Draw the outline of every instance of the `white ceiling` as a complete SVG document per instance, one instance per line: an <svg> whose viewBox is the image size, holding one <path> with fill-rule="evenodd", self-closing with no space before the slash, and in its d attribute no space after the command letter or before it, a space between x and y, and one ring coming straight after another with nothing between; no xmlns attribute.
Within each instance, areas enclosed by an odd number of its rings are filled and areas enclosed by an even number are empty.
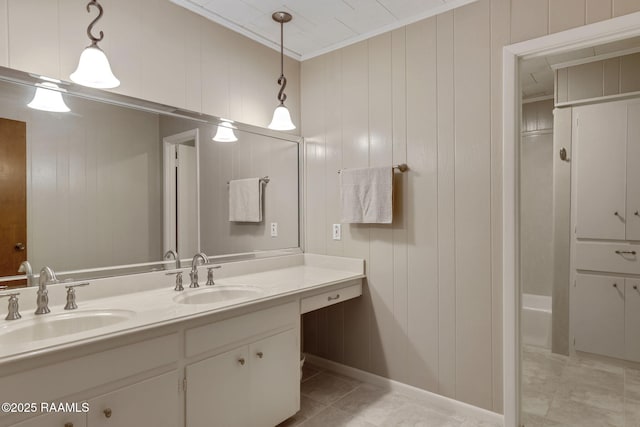
<svg viewBox="0 0 640 427"><path fill-rule="evenodd" d="M621 55L635 51L640 47L640 36L619 41L559 54L533 58L522 61L520 65L520 70L521 84L523 99L543 97L554 95L554 76L553 67L557 67L560 65L569 65L576 60L577 63L591 59L595 60L602 59L608 55Z"/></svg>
<svg viewBox="0 0 640 427"><path fill-rule="evenodd" d="M272 20L272 13L278 11L286 11L292 14L293 20L285 25L284 34L285 54L299 60L304 60L342 47L472 2L477 0L170 0L173 2L224 26L279 51L280 37L280 25Z"/></svg>

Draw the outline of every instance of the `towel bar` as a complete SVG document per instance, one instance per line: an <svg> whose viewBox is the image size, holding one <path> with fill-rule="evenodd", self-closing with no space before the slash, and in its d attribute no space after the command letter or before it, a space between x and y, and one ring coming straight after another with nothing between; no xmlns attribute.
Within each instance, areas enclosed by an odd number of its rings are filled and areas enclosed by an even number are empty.
<svg viewBox="0 0 640 427"><path fill-rule="evenodd" d="M399 164L393 166L393 169L397 169L401 172L403 173L407 171L409 169L407 164ZM341 170L336 171L340 174L343 171Z"/></svg>
<svg viewBox="0 0 640 427"><path fill-rule="evenodd" d="M259 179L261 184L266 184L270 182L270 180L269 176L265 176ZM227 186L230 182L231 181L227 181Z"/></svg>

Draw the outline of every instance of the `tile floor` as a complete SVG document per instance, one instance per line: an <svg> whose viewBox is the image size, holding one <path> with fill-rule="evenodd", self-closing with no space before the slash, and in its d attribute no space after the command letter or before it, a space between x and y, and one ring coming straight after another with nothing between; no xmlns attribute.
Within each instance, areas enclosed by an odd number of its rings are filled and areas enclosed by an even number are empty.
<svg viewBox="0 0 640 427"><path fill-rule="evenodd" d="M640 370L629 367L620 362L598 359L583 355L569 357L555 354L540 348L525 346L522 352L522 423L527 427L577 426L584 427L640 427Z"/></svg>
<svg viewBox="0 0 640 427"><path fill-rule="evenodd" d="M282 423L278 427L300 426L307 427L393 427L397 426L434 427L500 427L498 425L471 419L431 407L425 402L393 392L315 367L307 363L304 368L301 389L301 410L294 416Z"/></svg>

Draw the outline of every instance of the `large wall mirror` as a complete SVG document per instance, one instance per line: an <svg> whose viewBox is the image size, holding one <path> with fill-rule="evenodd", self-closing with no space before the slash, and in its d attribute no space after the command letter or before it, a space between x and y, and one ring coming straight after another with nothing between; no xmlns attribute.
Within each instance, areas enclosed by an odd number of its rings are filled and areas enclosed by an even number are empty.
<svg viewBox="0 0 640 427"><path fill-rule="evenodd" d="M300 139L296 137L148 102L62 82L53 83L64 92L46 90L47 82L36 76L0 67L0 282L24 285L24 279L16 278L21 261L29 260L35 273L46 264L56 271L86 277L99 277L124 271L124 267L140 271L165 267L164 254L169 250L176 250L184 260L201 251L219 260L279 250L299 248L299 171ZM259 218L246 221L230 215L230 187L243 179L259 179ZM70 111L52 112L32 108L37 92L67 106ZM237 141L219 142L212 140L222 122L229 139Z"/></svg>

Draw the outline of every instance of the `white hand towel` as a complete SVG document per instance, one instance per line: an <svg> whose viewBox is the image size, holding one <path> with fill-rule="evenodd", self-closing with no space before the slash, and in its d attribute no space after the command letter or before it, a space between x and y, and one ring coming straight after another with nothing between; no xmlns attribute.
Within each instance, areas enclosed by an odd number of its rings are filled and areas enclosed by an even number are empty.
<svg viewBox="0 0 640 427"><path fill-rule="evenodd" d="M380 168L346 169L342 170L340 176L342 219L342 223L377 223L388 224L392 223L393 205L393 167L381 167Z"/></svg>
<svg viewBox="0 0 640 427"><path fill-rule="evenodd" d="M259 178L248 178L250 179L232 180L229 183L229 222L262 222L262 185Z"/></svg>

